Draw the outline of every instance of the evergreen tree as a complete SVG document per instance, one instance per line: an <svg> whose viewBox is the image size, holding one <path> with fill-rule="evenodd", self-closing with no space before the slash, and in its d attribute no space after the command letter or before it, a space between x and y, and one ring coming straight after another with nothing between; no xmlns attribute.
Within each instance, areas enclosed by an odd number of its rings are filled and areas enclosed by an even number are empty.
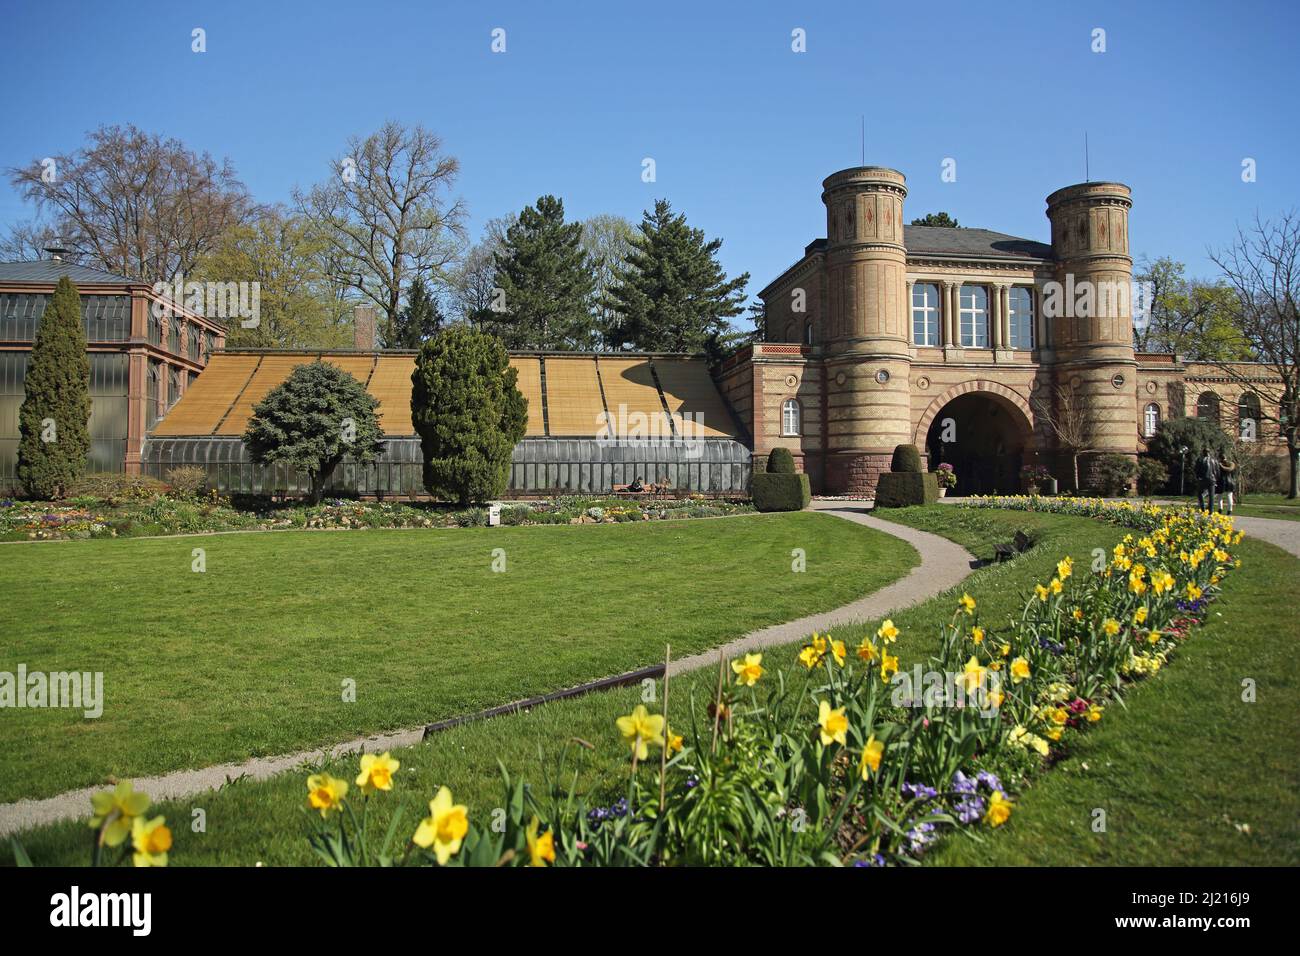
<svg viewBox="0 0 1300 956"><path fill-rule="evenodd" d="M41 319L30 356L24 384L25 396L20 408L17 476L30 497L46 499L62 497L71 481L85 472L90 445L89 424L91 401L89 392L90 365L78 291L66 275L59 280Z"/></svg>
<svg viewBox="0 0 1300 956"><path fill-rule="evenodd" d="M399 313L392 328L384 328L384 348L417 349L440 330L444 320L437 299L431 295L422 278L417 278L408 290L406 307Z"/></svg>
<svg viewBox="0 0 1300 956"><path fill-rule="evenodd" d="M923 217L912 220L911 225L916 226L929 226L949 228L959 228L959 223L946 212L942 211L938 213L930 213Z"/></svg>
<svg viewBox="0 0 1300 956"><path fill-rule="evenodd" d="M509 355L498 338L465 326L451 326L424 343L416 360L411 400L412 418L422 444L424 485L432 497L465 505L498 497L509 483L511 452L525 434L528 412L527 401L516 386L517 371L509 365Z"/></svg>
<svg viewBox="0 0 1300 956"><path fill-rule="evenodd" d="M521 212L517 221L507 229L501 249L495 254L496 286L504 292L505 313L493 317L507 348L571 349L589 343L593 330L589 305L594 282L582 244L582 223L565 224L563 202L547 194Z"/></svg>
<svg viewBox="0 0 1300 956"><path fill-rule="evenodd" d="M611 337L617 345L649 351L700 352L732 333L728 319L741 313L748 272L729 281L716 258L722 239L707 240L702 230L688 227L682 214L674 215L667 200L657 200L653 212L645 212L625 265L619 269L607 300L619 317Z"/></svg>
<svg viewBox="0 0 1300 956"><path fill-rule="evenodd" d="M311 482L310 501L317 504L328 480L345 455L360 463L373 462L383 447L382 434L375 411L379 403L358 380L334 364L317 361L296 366L288 378L257 404L242 440L256 463L265 465L283 462L306 474Z"/></svg>

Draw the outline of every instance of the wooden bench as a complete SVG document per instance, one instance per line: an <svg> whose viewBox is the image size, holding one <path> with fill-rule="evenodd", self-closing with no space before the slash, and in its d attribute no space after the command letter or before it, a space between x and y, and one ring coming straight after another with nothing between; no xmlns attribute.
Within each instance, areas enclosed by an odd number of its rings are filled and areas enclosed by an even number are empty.
<svg viewBox="0 0 1300 956"><path fill-rule="evenodd" d="M1032 546L1032 541L1023 530L1018 530L1011 543L1002 543L995 545L995 561L1000 562L1010 559L1027 550Z"/></svg>

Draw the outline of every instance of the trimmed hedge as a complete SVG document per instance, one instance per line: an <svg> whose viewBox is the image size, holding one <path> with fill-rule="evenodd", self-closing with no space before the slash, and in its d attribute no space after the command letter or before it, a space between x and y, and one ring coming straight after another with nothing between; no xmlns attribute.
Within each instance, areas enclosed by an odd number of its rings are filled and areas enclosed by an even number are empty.
<svg viewBox="0 0 1300 956"><path fill-rule="evenodd" d="M773 448L767 460L766 472L776 474L795 475L796 471L794 460L791 452L786 447Z"/></svg>
<svg viewBox="0 0 1300 956"><path fill-rule="evenodd" d="M890 508L935 503L938 499L938 480L936 473L891 472L881 474L877 481L875 500L875 506Z"/></svg>
<svg viewBox="0 0 1300 956"><path fill-rule="evenodd" d="M898 473L920 473L922 469L921 456L919 450L915 445L907 444L900 444L894 450L891 461L891 472Z"/></svg>
<svg viewBox="0 0 1300 956"><path fill-rule="evenodd" d="M755 473L752 478L752 497L755 508L760 512L799 511L807 507L811 499L809 479L806 474L768 473Z"/></svg>

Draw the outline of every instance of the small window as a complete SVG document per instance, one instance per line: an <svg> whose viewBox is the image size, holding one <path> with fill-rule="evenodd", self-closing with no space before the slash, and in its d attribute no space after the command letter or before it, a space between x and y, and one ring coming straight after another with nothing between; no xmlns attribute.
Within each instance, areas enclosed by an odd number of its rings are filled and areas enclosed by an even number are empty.
<svg viewBox="0 0 1300 956"><path fill-rule="evenodd" d="M1158 404L1152 403L1146 406L1144 413L1143 435L1147 438L1151 438L1156 434L1160 421L1160 410Z"/></svg>
<svg viewBox="0 0 1300 956"><path fill-rule="evenodd" d="M1196 409L1196 415L1200 418L1206 418L1217 423L1220 418L1220 397L1214 392L1208 391L1200 394L1197 400Z"/></svg>
<svg viewBox="0 0 1300 956"><path fill-rule="evenodd" d="M989 332L988 293L986 287L973 285L963 285L960 290L960 326L961 346L966 347L987 348L989 344Z"/></svg>
<svg viewBox="0 0 1300 956"><path fill-rule="evenodd" d="M1010 348L1030 350L1034 347L1033 291L1023 286L1014 286L1008 291L1009 313Z"/></svg>
<svg viewBox="0 0 1300 956"><path fill-rule="evenodd" d="M1241 441L1252 442L1256 440L1259 433L1262 408L1258 396L1252 392L1245 392L1240 396L1238 404L1238 434Z"/></svg>
<svg viewBox="0 0 1300 956"><path fill-rule="evenodd" d="M800 436L801 410L798 401L794 399L788 399L783 402L782 411L782 436Z"/></svg>

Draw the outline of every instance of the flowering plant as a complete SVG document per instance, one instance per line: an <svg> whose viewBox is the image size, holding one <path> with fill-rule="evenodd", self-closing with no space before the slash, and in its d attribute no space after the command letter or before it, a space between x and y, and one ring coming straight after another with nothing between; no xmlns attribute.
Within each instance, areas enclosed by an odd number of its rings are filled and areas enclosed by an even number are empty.
<svg viewBox="0 0 1300 956"><path fill-rule="evenodd" d="M936 474L939 487L950 489L955 488L957 482L957 478L952 465L947 463L940 463L937 468Z"/></svg>

